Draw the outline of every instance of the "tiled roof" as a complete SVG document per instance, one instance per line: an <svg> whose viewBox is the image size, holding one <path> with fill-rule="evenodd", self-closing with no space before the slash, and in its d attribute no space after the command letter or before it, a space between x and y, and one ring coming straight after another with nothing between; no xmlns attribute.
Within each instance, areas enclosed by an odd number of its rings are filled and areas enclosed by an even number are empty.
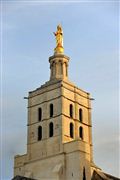
<svg viewBox="0 0 120 180"><path fill-rule="evenodd" d="M101 171L95 171L94 170L93 175L91 179L92 180L120 180L120 179L111 175L105 173Z"/></svg>
<svg viewBox="0 0 120 180"><path fill-rule="evenodd" d="M21 176L16 176L11 180L36 180L34 179Z"/></svg>

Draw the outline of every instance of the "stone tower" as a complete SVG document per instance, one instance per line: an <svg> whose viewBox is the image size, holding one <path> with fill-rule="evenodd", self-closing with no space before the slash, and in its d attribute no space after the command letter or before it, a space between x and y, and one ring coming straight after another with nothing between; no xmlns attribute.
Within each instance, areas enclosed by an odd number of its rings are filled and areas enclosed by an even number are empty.
<svg viewBox="0 0 120 180"><path fill-rule="evenodd" d="M54 55L49 58L50 68L50 80L40 87L33 91L29 92L28 101L28 124L27 153L24 155L19 155L15 156L14 176L22 176L38 180L90 180L94 169L99 169L94 165L93 161L92 142L92 138L91 109L90 100L91 102L90 94L82 90L69 81L68 76L68 71L69 57L64 55L63 40L63 34L61 26L59 25L55 34L56 40L56 47L54 50Z"/></svg>

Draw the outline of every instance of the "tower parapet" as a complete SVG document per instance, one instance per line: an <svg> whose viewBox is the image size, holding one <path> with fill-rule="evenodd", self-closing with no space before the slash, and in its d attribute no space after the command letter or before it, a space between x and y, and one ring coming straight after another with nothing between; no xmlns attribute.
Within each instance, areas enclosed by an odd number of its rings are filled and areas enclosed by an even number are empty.
<svg viewBox="0 0 120 180"><path fill-rule="evenodd" d="M50 80L55 79L68 79L68 67L69 57L65 56L67 55L61 54L55 54L49 58L50 66L50 72L51 70L50 76Z"/></svg>

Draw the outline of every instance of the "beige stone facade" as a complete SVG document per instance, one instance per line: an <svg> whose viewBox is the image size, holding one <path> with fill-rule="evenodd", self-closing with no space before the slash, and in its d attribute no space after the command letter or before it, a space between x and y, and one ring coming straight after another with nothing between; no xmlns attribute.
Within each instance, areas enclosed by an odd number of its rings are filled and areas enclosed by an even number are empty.
<svg viewBox="0 0 120 180"><path fill-rule="evenodd" d="M39 88L34 91L29 92L28 101L28 126L27 153L24 155L17 155L15 158L14 172L14 176L21 175L19 176L29 177L38 180L86 180L84 179L90 180L94 169L101 170L95 166L93 162L92 141L92 133L90 94L80 89L68 80L68 66L69 58L62 54L53 54L55 55L49 58L50 66L50 80L43 85Z"/></svg>

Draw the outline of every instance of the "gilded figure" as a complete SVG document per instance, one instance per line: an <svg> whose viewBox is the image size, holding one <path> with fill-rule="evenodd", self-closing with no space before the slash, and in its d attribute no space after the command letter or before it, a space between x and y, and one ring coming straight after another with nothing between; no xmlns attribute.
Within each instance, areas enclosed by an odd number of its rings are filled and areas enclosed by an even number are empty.
<svg viewBox="0 0 120 180"><path fill-rule="evenodd" d="M59 25L57 26L57 30L58 31L54 32L54 34L56 38L56 47L55 50L54 48L55 52L61 52L59 53L63 52L64 48L63 50L63 33L61 25Z"/></svg>

